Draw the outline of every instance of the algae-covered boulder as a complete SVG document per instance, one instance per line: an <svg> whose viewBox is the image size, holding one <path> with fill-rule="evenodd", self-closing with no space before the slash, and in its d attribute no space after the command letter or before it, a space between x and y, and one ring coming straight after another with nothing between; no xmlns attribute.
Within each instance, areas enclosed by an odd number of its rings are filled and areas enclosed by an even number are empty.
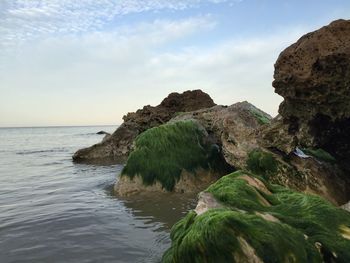
<svg viewBox="0 0 350 263"><path fill-rule="evenodd" d="M163 125L147 130L135 139L135 148L131 153L115 187L116 193L120 195L128 195L145 191L168 191L183 192L200 191L231 169L226 163L222 157L220 149L211 139L204 129L197 123L193 121L182 121Z"/></svg>
<svg viewBox="0 0 350 263"><path fill-rule="evenodd" d="M320 197L296 192L284 187L266 183L264 179L254 176L247 172L239 171L223 177L208 188L201 196L196 210L188 213L186 217L173 226L171 233L172 244L163 257L163 262L350 262L350 213L334 206ZM207 206L202 204L208 202Z"/></svg>

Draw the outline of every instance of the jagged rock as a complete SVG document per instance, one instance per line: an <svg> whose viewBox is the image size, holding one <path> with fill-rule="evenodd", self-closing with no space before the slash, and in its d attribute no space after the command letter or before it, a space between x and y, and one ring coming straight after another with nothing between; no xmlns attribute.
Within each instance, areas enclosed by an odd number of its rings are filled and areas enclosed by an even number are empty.
<svg viewBox="0 0 350 263"><path fill-rule="evenodd" d="M185 113L172 119L170 122L174 122L182 120L190 120L192 119L198 121L210 135L213 141L222 148L223 155L227 163L236 168L244 168L249 152L258 147L257 138L257 129L263 125L269 123L272 118L266 113L260 110L246 101L237 103L230 106L216 106L208 109L204 109L192 112Z"/></svg>
<svg viewBox="0 0 350 263"><path fill-rule="evenodd" d="M260 134L258 129L270 126L262 123L268 124L271 117L247 102L241 102L228 106L217 106L207 109L184 113L176 117L169 121L170 124L182 121L194 120L198 123L205 129L208 136L207 140L218 146L224 157L226 162L237 169L245 169L251 152L261 148L267 153L272 154L276 163L276 172L267 174L260 174L267 177L270 182L286 186L298 191L320 195L333 203L338 205L348 201L350 197L349 184L344 178L344 174L335 164L312 157L304 159L292 154L288 157L261 147L259 139ZM125 195L129 195L128 192L134 192L131 187L135 182L129 182L125 178L118 183L116 192ZM137 192L144 191L154 191L163 189L160 183L157 187L153 186L148 188L143 185L141 180L137 180ZM172 148L169 148L164 151L172 152ZM124 191L122 185L126 185Z"/></svg>
<svg viewBox="0 0 350 263"><path fill-rule="evenodd" d="M275 92L283 96L284 100L281 104L279 110L281 118L273 122L264 138L267 143L287 153L293 151L296 146L319 148L325 150L335 157L342 167L350 172L350 142L349 138L350 130L350 20L337 20L327 26L303 36L297 42L286 49L281 53L275 65L274 83Z"/></svg>
<svg viewBox="0 0 350 263"><path fill-rule="evenodd" d="M285 186L298 191L306 193L319 195L336 205L344 204L346 202L350 199L350 193L349 188L350 184L347 174L338 167L336 163L333 163L328 160L319 159L313 156L306 158L302 158L293 153L289 155L285 155L278 152L271 151L265 148L261 148L255 150L249 154L247 162L247 169L267 179L269 182Z"/></svg>
<svg viewBox="0 0 350 263"><path fill-rule="evenodd" d="M132 148L132 144L137 135L150 128L158 126L165 123L177 114L188 111L192 111L204 108L215 106L215 104L208 94L205 93L200 90L195 90L191 91L187 91L181 94L177 93L172 93L162 101L160 105L154 107L149 105L133 113L129 113L123 117L124 122L110 137L106 138L101 142L90 147L79 150L73 155L73 160L77 162L103 162L116 161L123 162L126 158Z"/></svg>
<svg viewBox="0 0 350 263"><path fill-rule="evenodd" d="M308 195L296 192L284 187L270 184L245 171L238 171L221 178L202 193L199 205L203 208L190 212L172 228L171 233L172 245L163 256L162 262L267 262L348 262L350 258L350 213L334 206L325 200L315 195Z"/></svg>

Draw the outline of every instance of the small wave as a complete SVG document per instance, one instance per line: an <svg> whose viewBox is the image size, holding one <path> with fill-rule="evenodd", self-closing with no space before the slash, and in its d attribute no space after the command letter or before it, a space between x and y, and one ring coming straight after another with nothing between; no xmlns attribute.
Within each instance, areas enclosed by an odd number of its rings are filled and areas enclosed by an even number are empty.
<svg viewBox="0 0 350 263"><path fill-rule="evenodd" d="M68 150L63 148L60 148L56 149L40 150L30 150L26 151L16 152L16 154L21 155L26 155L42 153L46 153L61 152L67 152Z"/></svg>

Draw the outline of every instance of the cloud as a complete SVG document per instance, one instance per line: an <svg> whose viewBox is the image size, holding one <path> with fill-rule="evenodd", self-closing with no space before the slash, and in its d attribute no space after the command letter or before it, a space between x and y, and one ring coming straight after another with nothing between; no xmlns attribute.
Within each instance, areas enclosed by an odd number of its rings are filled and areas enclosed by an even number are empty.
<svg viewBox="0 0 350 263"><path fill-rule="evenodd" d="M217 4L227 2L236 2L237 0L176 0L171 1L167 0L147 0L143 1L135 0L84 0L80 1L70 0L33 0L29 1L23 0L1 0L0 5L0 52L19 47L26 42L40 37L57 34L78 34L91 31L97 31L114 19L122 17L129 14L145 12L152 12L164 10L181 10L198 7L199 5L207 3L212 4Z"/></svg>
<svg viewBox="0 0 350 263"><path fill-rule="evenodd" d="M294 41L304 32L288 30L268 36L258 38L230 39L207 46L180 45L173 49L169 48L177 42L214 29L216 24L210 16L200 16L179 20L156 20L150 23L140 23L132 28L122 27L106 32L92 32L81 36L71 35L46 38L25 47L17 60L6 60L6 69L0 73L1 85L1 94L7 94L0 99L0 120L8 125L16 125L16 121L26 122L30 125L54 125L61 124L70 125L85 124L120 123L122 117L126 112L133 111L146 104L157 105L169 92L200 88L208 92L218 104L231 104L238 101L247 100L255 104L271 114L276 114L281 98L274 94L271 86L273 71L273 64L281 50Z"/></svg>

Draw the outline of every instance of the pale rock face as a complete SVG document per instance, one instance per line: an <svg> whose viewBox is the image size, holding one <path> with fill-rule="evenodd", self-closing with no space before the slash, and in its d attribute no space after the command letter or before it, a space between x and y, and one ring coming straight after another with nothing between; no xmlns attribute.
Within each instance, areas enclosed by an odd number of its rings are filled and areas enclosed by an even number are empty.
<svg viewBox="0 0 350 263"><path fill-rule="evenodd" d="M238 240L240 244L241 252L240 254L234 254L235 262L240 263L248 263L246 262L253 263L263 263L263 262L258 256L254 248L242 237L238 237Z"/></svg>
<svg viewBox="0 0 350 263"><path fill-rule="evenodd" d="M221 175L202 169L197 169L195 174L190 173L186 171L182 171L179 181L176 184L172 192L179 193L198 193L205 189L212 183L219 179ZM153 185L145 186L140 176L134 176L132 180L130 177L123 175L125 176L120 176L114 187L115 194L121 196L131 196L136 194L152 192L167 192L162 186L160 182L156 181Z"/></svg>
<svg viewBox="0 0 350 263"><path fill-rule="evenodd" d="M201 192L199 195L199 199L196 207L194 211L198 214L196 215L200 215L204 213L210 209L223 207L214 197L211 193L205 192Z"/></svg>
<svg viewBox="0 0 350 263"><path fill-rule="evenodd" d="M263 112L247 102L241 102L228 106L217 106L207 109L186 113L172 119L171 122L193 119L200 123L211 136L214 142L221 146L223 155L227 163L236 168L244 168L249 152L258 147L256 130L262 126L255 114L253 113L263 116L266 120L270 120L271 116Z"/></svg>
<svg viewBox="0 0 350 263"><path fill-rule="evenodd" d="M341 206L341 208L342 208L347 211L350 212L350 200L349 202Z"/></svg>

